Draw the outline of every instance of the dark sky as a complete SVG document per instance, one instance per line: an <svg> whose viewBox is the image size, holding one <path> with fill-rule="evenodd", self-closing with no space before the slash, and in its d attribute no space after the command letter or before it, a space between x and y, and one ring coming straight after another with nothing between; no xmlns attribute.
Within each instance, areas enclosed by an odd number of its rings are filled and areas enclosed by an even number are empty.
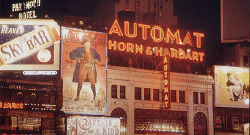
<svg viewBox="0 0 250 135"><path fill-rule="evenodd" d="M212 65L219 64L217 65L222 64L223 50L223 46L220 41L220 1L218 0L208 0L204 1L198 0L175 0L174 2L175 8L174 12L178 17L178 26L184 29L189 29L193 31L202 32L205 34L205 38L204 36L205 42L206 56L207 62L207 66L211 67Z"/></svg>
<svg viewBox="0 0 250 135"><path fill-rule="evenodd" d="M178 28L183 29L194 31L201 32L205 34L204 40L205 40L207 66L211 66L215 64L222 64L223 45L220 42L220 0L203 0L205 1L197 0L174 0L174 13L178 18ZM59 17L55 12L59 12L64 9L65 14L70 14L74 16L91 16L93 12L96 8L96 6L99 0L41 0L45 3L50 3L46 5L55 15L51 14L51 16ZM19 2L23 0L1 0L1 17L8 17L10 12L11 6L6 4L7 3Z"/></svg>

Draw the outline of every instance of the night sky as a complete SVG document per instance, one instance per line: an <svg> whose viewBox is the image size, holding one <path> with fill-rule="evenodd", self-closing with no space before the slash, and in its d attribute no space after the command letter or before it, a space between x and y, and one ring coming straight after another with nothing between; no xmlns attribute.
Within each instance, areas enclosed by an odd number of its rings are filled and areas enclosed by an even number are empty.
<svg viewBox="0 0 250 135"><path fill-rule="evenodd" d="M209 68L214 65L222 65L223 53L223 48L226 46L220 43L220 0L209 0L205 1L195 0L174 0L174 13L178 18L178 26L180 29L184 29L193 31L202 32L206 35L204 39L205 41L206 55L206 64ZM64 14L70 14L74 16L85 16L87 17L92 16L93 12L96 8L96 6L99 0L42 0L46 3L50 3L46 5L50 11L54 11L54 14L51 14L51 18L58 17L58 13L56 16L56 12L59 12L63 10ZM10 6L6 6L6 3L12 3L16 1L21 1L19 0L1 0L1 17L8 17L9 9L10 11Z"/></svg>

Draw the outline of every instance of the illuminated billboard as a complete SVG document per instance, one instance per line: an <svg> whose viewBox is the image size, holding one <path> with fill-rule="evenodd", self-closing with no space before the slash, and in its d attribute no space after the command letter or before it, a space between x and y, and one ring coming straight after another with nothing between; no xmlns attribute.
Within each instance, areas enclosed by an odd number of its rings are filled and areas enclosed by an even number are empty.
<svg viewBox="0 0 250 135"><path fill-rule="evenodd" d="M63 42L62 49L62 68L63 90L63 111L67 113L74 113L89 114L104 115L106 111L106 79L107 53L106 49L107 39L107 34L98 32L62 27L62 38Z"/></svg>
<svg viewBox="0 0 250 135"><path fill-rule="evenodd" d="M59 27L55 21L51 20L30 20L8 19L0 19L0 70L59 70L59 49L60 40Z"/></svg>
<svg viewBox="0 0 250 135"><path fill-rule="evenodd" d="M120 135L120 120L119 118L103 117L94 117L81 116L77 117L68 117L67 120L67 134L70 135Z"/></svg>
<svg viewBox="0 0 250 135"><path fill-rule="evenodd" d="M234 67L226 66L215 66L215 106L218 107L226 107L249 108L249 68Z"/></svg>
<svg viewBox="0 0 250 135"><path fill-rule="evenodd" d="M129 54L144 54L150 56L154 55L155 56L168 56L175 59L186 60L197 62L203 62L205 55L203 48L204 48L202 43L204 39L203 39L205 35L203 33L186 31L174 30L169 28L165 28L158 26L153 26L145 24L135 23L131 23L127 21L121 22L115 20L109 30L108 35L109 33L108 49L112 51L116 51L125 52Z"/></svg>

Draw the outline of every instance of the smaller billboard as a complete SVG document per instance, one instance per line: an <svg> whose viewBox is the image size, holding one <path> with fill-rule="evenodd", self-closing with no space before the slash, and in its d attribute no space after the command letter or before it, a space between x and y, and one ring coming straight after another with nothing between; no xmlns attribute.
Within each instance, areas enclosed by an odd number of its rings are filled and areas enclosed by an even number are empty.
<svg viewBox="0 0 250 135"><path fill-rule="evenodd" d="M60 37L59 26L55 21L51 20L30 20L8 19L0 19L0 71L7 70L59 70L59 49Z"/></svg>
<svg viewBox="0 0 250 135"><path fill-rule="evenodd" d="M67 118L67 134L70 135L110 135L120 135L120 120L119 118L103 117L95 117L81 116L79 117L71 117Z"/></svg>
<svg viewBox="0 0 250 135"><path fill-rule="evenodd" d="M215 74L215 106L218 107L226 107L245 108L249 108L249 68L245 68L228 66L215 66L214 70Z"/></svg>
<svg viewBox="0 0 250 135"><path fill-rule="evenodd" d="M106 80L107 54L106 47L107 41L107 37L106 33L103 33L91 31L62 27L62 38L63 42L62 49L62 68L63 90L63 110L67 113L91 114L102 115L106 114Z"/></svg>

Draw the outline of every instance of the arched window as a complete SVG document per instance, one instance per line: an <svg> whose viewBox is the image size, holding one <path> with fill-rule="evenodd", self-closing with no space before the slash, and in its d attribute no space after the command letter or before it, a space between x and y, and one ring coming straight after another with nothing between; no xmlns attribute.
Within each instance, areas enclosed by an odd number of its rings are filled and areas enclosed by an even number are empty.
<svg viewBox="0 0 250 135"><path fill-rule="evenodd" d="M199 112L195 114L194 119L194 135L207 135L207 119L204 113L200 112Z"/></svg>

